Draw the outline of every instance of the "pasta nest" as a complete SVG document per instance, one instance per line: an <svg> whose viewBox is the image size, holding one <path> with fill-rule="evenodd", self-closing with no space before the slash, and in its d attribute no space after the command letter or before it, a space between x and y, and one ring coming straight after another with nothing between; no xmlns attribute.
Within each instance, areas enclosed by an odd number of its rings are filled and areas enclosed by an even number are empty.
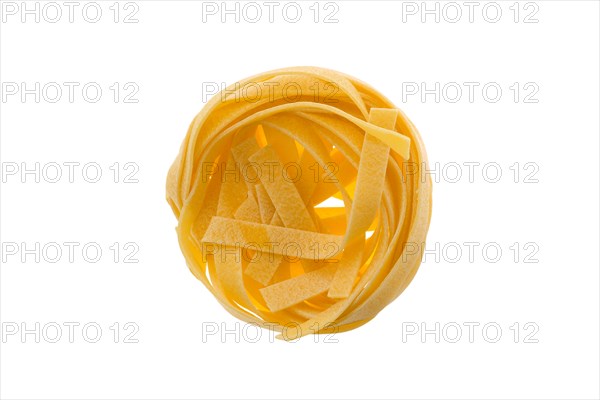
<svg viewBox="0 0 600 400"><path fill-rule="evenodd" d="M403 292L414 276L420 264L431 215L431 179L416 172L427 167L426 152L418 131L408 118L387 99L365 83L342 73L316 67L297 67L271 71L237 82L213 97L193 120L167 178L167 200L178 220L177 232L181 250L192 273L206 286L225 309L241 320L280 332L278 338L292 340L308 334L346 331L363 325Z"/></svg>

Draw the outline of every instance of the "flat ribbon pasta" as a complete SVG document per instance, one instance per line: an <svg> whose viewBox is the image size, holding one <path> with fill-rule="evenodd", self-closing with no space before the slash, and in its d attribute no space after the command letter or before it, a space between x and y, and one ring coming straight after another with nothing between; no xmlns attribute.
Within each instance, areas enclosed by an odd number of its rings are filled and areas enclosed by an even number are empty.
<svg viewBox="0 0 600 400"><path fill-rule="evenodd" d="M167 178L167 200L178 220L177 232L181 249L191 271L229 312L241 320L279 331L278 338L290 340L309 334L347 331L368 322L408 286L420 264L431 213L431 179L414 174L414 167L427 167L427 157L419 133L407 117L388 100L363 82L339 72L313 67L296 67L267 72L236 83L213 97L193 120Z"/></svg>

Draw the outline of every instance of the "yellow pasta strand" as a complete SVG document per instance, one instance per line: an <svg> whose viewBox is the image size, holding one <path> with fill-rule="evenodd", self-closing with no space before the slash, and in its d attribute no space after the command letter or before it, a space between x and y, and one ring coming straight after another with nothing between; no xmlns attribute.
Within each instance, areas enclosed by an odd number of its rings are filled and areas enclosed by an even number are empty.
<svg viewBox="0 0 600 400"><path fill-rule="evenodd" d="M367 322L402 293L415 275L420 264L431 215L431 180L415 175L404 165L409 162L421 169L428 167L425 149L417 130L404 114L382 95L361 81L339 72L313 67L293 67L267 72L241 81L212 98L192 121L179 153L167 175L167 200L178 220L177 232L181 249L192 272L231 314L242 320L280 331L279 339L290 340L312 333L335 333L357 328Z"/></svg>

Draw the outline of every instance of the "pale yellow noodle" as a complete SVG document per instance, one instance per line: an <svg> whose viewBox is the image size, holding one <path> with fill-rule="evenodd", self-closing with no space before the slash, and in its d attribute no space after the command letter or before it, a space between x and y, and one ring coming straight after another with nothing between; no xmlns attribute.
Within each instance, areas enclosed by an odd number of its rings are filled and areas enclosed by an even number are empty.
<svg viewBox="0 0 600 400"><path fill-rule="evenodd" d="M369 321L407 287L419 267L431 215L431 182L429 177L413 173L426 167L427 159L424 146L417 130L407 117L388 100L363 82L339 72L313 67L296 67L267 72L239 82L213 97L193 120L167 179L167 199L178 219L177 233L182 251L191 271L230 313L242 320L280 331L279 338L290 340L307 334L338 332L353 329ZM329 198L343 201L344 207L318 205Z"/></svg>

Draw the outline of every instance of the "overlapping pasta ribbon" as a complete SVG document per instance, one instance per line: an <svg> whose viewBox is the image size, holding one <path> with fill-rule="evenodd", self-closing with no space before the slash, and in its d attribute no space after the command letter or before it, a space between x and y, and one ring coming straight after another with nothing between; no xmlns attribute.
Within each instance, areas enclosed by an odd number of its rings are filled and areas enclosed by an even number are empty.
<svg viewBox="0 0 600 400"><path fill-rule="evenodd" d="M267 72L236 83L212 98L192 122L177 157L168 174L167 199L178 219L177 231L181 248L190 269L228 311L239 319L281 332L278 337L289 340L308 334L339 332L353 329L369 321L407 287L420 265L423 247L406 245L424 243L431 214L431 180L414 174L414 166L426 166L426 152L417 130L404 114L374 89L350 76L322 68L298 67ZM413 167L406 169L408 159Z"/></svg>

